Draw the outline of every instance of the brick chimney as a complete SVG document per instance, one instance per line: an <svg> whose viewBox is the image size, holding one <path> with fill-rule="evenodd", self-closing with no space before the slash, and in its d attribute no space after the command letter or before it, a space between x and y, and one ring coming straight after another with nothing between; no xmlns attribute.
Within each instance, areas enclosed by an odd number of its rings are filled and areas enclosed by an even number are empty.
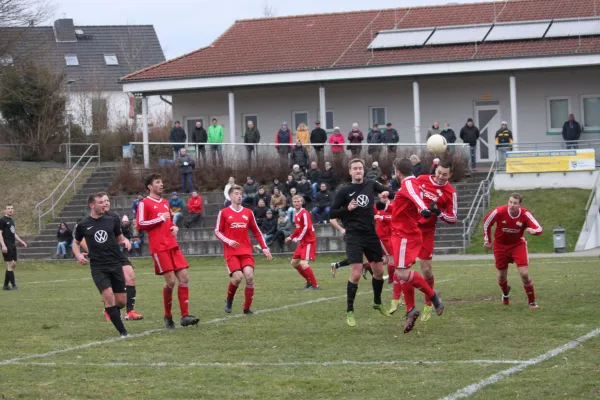
<svg viewBox="0 0 600 400"><path fill-rule="evenodd" d="M74 22L73 24L73 19L59 19L54 22L54 30L55 38L57 42L76 42L77 40L75 33Z"/></svg>

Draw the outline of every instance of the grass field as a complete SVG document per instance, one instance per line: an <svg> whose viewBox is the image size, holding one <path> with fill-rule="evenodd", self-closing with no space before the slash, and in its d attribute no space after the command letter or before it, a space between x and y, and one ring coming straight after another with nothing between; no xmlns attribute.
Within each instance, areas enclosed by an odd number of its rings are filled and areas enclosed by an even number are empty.
<svg viewBox="0 0 600 400"><path fill-rule="evenodd" d="M239 291L231 316L222 311L228 279L222 259L191 259L190 311L201 318L201 327L164 331L162 317L161 278L154 276L149 260L137 261L137 310L145 315L144 321L126 322L131 337L118 339L114 328L103 320L101 300L90 278L89 269L70 262L20 262L16 275L21 291L0 293L3 314L1 326L0 399L400 399L456 399L458 391L473 399L596 399L600 397L600 323L597 311L600 294L599 259L560 259L532 260L531 271L541 309L530 311L515 269L511 267L509 281L514 289L511 306L502 306L493 266L490 261L435 262L436 281L447 307L444 315L423 323L419 321L411 334L402 334L403 316L383 317L371 309L370 281L361 281L356 306L358 326L350 329L345 323L346 270L332 280L327 264L335 258L322 255L314 266L322 291L302 291L302 280L284 258L257 262L254 316L241 316L243 290ZM388 304L391 294L387 288L383 299ZM176 297L173 311L178 315Z"/></svg>
<svg viewBox="0 0 600 400"><path fill-rule="evenodd" d="M523 206L532 212L535 217L545 230L544 234L538 237L527 234L528 248L531 253L554 253L552 230L560 225L566 229L567 237L567 252L573 252L585 219L584 209L590 193L587 189L536 189L532 190L519 191L524 197ZM478 225L470 245L467 249L468 254L484 253L483 242L483 217ZM507 204L508 198L512 191L493 191L491 197L491 204L495 206Z"/></svg>

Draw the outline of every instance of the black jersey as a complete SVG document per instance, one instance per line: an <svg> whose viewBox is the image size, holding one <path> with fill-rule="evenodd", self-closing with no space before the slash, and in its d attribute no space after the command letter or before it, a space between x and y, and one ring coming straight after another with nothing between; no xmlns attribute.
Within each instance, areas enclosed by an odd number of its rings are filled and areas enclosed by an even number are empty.
<svg viewBox="0 0 600 400"><path fill-rule="evenodd" d="M113 217L104 215L97 219L91 217L87 217L80 221L75 230L75 239L80 242L85 238L89 253L90 264L92 268L97 267L116 266L120 267L122 265L120 248L115 238L122 234L119 221Z"/></svg>
<svg viewBox="0 0 600 400"><path fill-rule="evenodd" d="M6 245L12 245L16 244L15 228L15 224L13 219L7 216L0 217L0 231L3 237L3 239Z"/></svg>
<svg viewBox="0 0 600 400"><path fill-rule="evenodd" d="M376 193L381 193L389 190L387 187L374 180L364 179L362 184L348 184L338 190L331 208L331 218L337 218L341 220L347 234L351 234L356 232L371 233L375 233L374 208L374 198ZM348 205L353 200L357 201L358 207L352 211L348 211Z"/></svg>

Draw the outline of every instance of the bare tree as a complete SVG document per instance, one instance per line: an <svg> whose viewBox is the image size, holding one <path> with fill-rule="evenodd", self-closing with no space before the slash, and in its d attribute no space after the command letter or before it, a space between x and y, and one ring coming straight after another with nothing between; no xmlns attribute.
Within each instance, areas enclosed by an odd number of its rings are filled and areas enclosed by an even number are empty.
<svg viewBox="0 0 600 400"><path fill-rule="evenodd" d="M271 5L270 5L268 1L265 1L263 7L263 17L267 18L274 17L276 16L276 12L275 8Z"/></svg>
<svg viewBox="0 0 600 400"><path fill-rule="evenodd" d="M5 28L22 27L23 29L11 31L11 33L5 32L0 32L0 57L6 55L13 44L22 38L26 32L28 27L42 23L52 16L55 7L51 0L0 0L0 29Z"/></svg>

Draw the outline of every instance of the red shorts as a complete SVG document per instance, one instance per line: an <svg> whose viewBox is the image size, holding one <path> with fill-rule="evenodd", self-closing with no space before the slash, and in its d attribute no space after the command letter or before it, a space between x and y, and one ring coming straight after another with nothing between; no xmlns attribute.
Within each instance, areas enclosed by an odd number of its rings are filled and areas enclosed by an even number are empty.
<svg viewBox="0 0 600 400"><path fill-rule="evenodd" d="M527 242L524 241L515 245L507 246L494 243L493 251L495 260L496 268L500 270L508 269L508 264L513 263L520 267L528 266L529 260L527 246Z"/></svg>
<svg viewBox="0 0 600 400"><path fill-rule="evenodd" d="M155 273L157 275L162 275L167 272L177 271L188 268L188 264L185 258L178 247L152 254L152 257L154 261Z"/></svg>
<svg viewBox="0 0 600 400"><path fill-rule="evenodd" d="M241 271L245 267L250 267L254 269L255 265L253 255L231 255L227 256L225 260L229 275L231 276L235 271Z"/></svg>
<svg viewBox="0 0 600 400"><path fill-rule="evenodd" d="M387 256L392 254L392 247L391 240L388 236L388 238L382 239L380 239L382 250L384 255Z"/></svg>
<svg viewBox="0 0 600 400"><path fill-rule="evenodd" d="M392 236L391 240L392 244L394 260L394 266L397 268L406 269L414 265L421 249L422 241L420 238L416 239L414 238L410 239L398 236Z"/></svg>
<svg viewBox="0 0 600 400"><path fill-rule="evenodd" d="M435 234L435 230L425 230L421 231L422 237L422 246L418 256L419 260L432 260L434 248Z"/></svg>
<svg viewBox="0 0 600 400"><path fill-rule="evenodd" d="M291 259L299 259L303 261L314 261L316 258L316 242L310 242L304 244L300 242L297 247Z"/></svg>

